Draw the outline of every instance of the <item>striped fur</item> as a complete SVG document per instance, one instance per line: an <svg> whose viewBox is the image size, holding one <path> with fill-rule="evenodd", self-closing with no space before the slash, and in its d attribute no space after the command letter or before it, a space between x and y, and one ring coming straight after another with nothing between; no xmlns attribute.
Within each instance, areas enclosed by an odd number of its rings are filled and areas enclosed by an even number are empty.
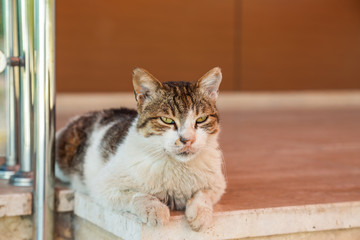
<svg viewBox="0 0 360 240"><path fill-rule="evenodd" d="M200 94L200 90L195 86L197 85L187 82L165 82L152 98L150 103L138 106L138 110L140 114L137 126L138 130L144 134L144 136L159 135L171 128L176 128L176 125L170 126L162 122L159 118L161 116L168 116L174 119L178 119L180 124L184 122L190 110L193 110L198 117L205 115L210 117L206 124L199 124L195 125L196 129L198 127L205 129L210 134L215 134L218 130L218 125L219 121L218 112L216 108L215 102L207 97Z"/></svg>

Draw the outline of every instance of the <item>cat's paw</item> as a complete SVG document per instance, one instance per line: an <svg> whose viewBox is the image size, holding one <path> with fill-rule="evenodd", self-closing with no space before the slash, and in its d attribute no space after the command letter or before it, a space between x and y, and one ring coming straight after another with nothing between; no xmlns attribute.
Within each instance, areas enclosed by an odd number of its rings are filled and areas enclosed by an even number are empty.
<svg viewBox="0 0 360 240"><path fill-rule="evenodd" d="M191 199L187 202L185 214L186 218L186 219L192 230L196 231L200 231L204 229L209 226L212 220L212 216L213 212L212 206L203 202L199 201L195 199Z"/></svg>
<svg viewBox="0 0 360 240"><path fill-rule="evenodd" d="M142 222L152 227L165 225L169 220L170 216L170 211L168 207L157 199L158 198L153 197L149 198L147 197L143 199L142 199L138 205L137 203L136 212L137 216L141 219Z"/></svg>

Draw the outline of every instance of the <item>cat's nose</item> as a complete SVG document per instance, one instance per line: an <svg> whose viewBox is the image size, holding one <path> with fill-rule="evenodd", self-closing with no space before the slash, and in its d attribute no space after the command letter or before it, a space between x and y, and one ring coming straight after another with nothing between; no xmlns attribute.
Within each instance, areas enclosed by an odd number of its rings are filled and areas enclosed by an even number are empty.
<svg viewBox="0 0 360 240"><path fill-rule="evenodd" d="M186 138L181 136L179 140L181 140L179 141L185 145L190 145L196 140L193 138Z"/></svg>

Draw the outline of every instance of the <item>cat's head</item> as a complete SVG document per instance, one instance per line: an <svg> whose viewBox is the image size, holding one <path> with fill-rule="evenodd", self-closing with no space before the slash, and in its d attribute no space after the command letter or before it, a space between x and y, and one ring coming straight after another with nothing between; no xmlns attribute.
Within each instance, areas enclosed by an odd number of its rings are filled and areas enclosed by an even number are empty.
<svg viewBox="0 0 360 240"><path fill-rule="evenodd" d="M137 124L137 129L140 134L154 142L158 147L158 151L162 151L172 158L178 161L186 162L192 159L201 151L205 150L209 143L215 139L219 130L219 119L218 112L216 108L216 102L218 94L218 90L222 77L220 68L216 67L211 70L196 82L192 83L188 82L164 82L162 83L144 69L136 68L133 72L133 83L139 116Z"/></svg>

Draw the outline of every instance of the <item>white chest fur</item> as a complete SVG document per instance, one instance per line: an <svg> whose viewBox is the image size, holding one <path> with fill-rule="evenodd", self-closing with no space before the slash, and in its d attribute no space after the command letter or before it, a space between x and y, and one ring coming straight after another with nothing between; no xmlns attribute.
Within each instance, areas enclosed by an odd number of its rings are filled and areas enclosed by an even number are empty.
<svg viewBox="0 0 360 240"><path fill-rule="evenodd" d="M210 141L206 150L200 152L190 161L185 163L176 161L167 155L162 149L158 149L159 144L156 137L146 138L137 133L134 126L130 128L128 136L123 144L119 148L108 164L111 166L112 171L117 171L116 175L118 179L119 188L123 189L130 188L136 189L139 191L153 195L165 202L171 207L177 209L182 209L186 206L186 201L191 198L194 193L201 189L209 189L214 183L221 172L221 154L217 147L216 139Z"/></svg>

